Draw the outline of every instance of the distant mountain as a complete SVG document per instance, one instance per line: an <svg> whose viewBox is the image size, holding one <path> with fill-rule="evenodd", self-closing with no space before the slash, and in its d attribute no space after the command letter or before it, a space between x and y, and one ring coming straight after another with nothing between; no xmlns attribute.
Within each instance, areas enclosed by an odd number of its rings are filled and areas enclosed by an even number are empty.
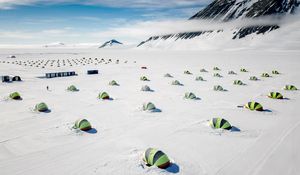
<svg viewBox="0 0 300 175"><path fill-rule="evenodd" d="M48 48L46 47L62 47L67 46L63 43L59 42L55 43L51 43L44 46L44 47Z"/></svg>
<svg viewBox="0 0 300 175"><path fill-rule="evenodd" d="M189 20L199 20L199 19L211 21L227 22L231 21L249 19L255 19L260 17L264 17L274 15L279 18L287 14L293 14L300 3L298 0L215 0L205 8L192 16ZM183 39L183 40L195 38L201 36L209 36L210 34L221 33L224 31L220 30L216 31L210 30L206 31L186 32L181 33L165 35L161 36L152 36L147 40L140 43L137 47L139 47L148 43L161 41L173 39L175 41L179 39ZM256 33L257 34L263 34L280 28L279 24L274 25L258 25L241 27L233 30L232 35L232 39L238 39L246 37L248 35Z"/></svg>
<svg viewBox="0 0 300 175"><path fill-rule="evenodd" d="M104 44L99 47L100 48L107 48L117 46L123 45L124 44L114 39L109 41L108 41L104 43Z"/></svg>

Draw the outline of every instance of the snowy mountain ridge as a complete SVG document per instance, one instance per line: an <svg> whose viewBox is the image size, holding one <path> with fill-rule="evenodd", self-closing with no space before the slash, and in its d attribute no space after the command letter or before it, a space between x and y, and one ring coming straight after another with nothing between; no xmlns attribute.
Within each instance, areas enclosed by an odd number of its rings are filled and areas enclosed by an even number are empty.
<svg viewBox="0 0 300 175"><path fill-rule="evenodd" d="M124 44L114 39L111 40L106 42L98 48L105 48L115 46L119 46Z"/></svg>

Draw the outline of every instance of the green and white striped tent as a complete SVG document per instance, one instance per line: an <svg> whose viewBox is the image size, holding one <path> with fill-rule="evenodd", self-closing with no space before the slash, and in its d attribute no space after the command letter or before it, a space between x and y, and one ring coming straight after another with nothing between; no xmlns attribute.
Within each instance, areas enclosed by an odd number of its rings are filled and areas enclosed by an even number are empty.
<svg viewBox="0 0 300 175"><path fill-rule="evenodd" d="M225 91L225 90L222 86L218 85L215 85L213 89L215 91Z"/></svg>
<svg viewBox="0 0 300 175"><path fill-rule="evenodd" d="M139 78L141 79L139 80L144 81L150 81L146 76L143 76Z"/></svg>
<svg viewBox="0 0 300 175"><path fill-rule="evenodd" d="M217 67L214 67L213 70L216 71L220 71L221 69Z"/></svg>
<svg viewBox="0 0 300 175"><path fill-rule="evenodd" d="M263 111L264 110L262 105L260 103L256 102L248 102L244 107L253 111L255 110L256 111Z"/></svg>
<svg viewBox="0 0 300 175"><path fill-rule="evenodd" d="M222 118L214 118L212 119L211 119L209 123L212 128L217 129L221 129L230 130L232 127L230 123L226 120Z"/></svg>
<svg viewBox="0 0 300 175"><path fill-rule="evenodd" d="M194 79L197 81L204 81L204 78L200 76L198 76Z"/></svg>
<svg viewBox="0 0 300 175"><path fill-rule="evenodd" d="M261 77L269 77L271 76L267 73L262 73Z"/></svg>
<svg viewBox="0 0 300 175"><path fill-rule="evenodd" d="M35 106L34 110L40 112L45 112L49 110L48 105L47 107L46 103L42 102L40 103L35 105Z"/></svg>
<svg viewBox="0 0 300 175"><path fill-rule="evenodd" d="M259 79L255 76L251 76L249 79L249 80L254 81L258 81Z"/></svg>
<svg viewBox="0 0 300 175"><path fill-rule="evenodd" d="M281 93L277 92L270 92L268 95L269 98L276 99L283 99L283 95Z"/></svg>
<svg viewBox="0 0 300 175"><path fill-rule="evenodd" d="M113 80L109 82L109 85L112 86L119 86L119 84L114 80Z"/></svg>
<svg viewBox="0 0 300 175"><path fill-rule="evenodd" d="M272 73L273 74L277 75L280 74L279 71L275 70L273 70Z"/></svg>
<svg viewBox="0 0 300 175"><path fill-rule="evenodd" d="M243 72L248 72L245 68L241 68L240 71Z"/></svg>
<svg viewBox="0 0 300 175"><path fill-rule="evenodd" d="M240 80L236 80L232 83L235 85L246 85Z"/></svg>
<svg viewBox="0 0 300 175"><path fill-rule="evenodd" d="M79 91L79 89L77 89L75 85L72 85L68 87L67 90L73 92Z"/></svg>
<svg viewBox="0 0 300 175"><path fill-rule="evenodd" d="M235 75L237 74L233 71L229 71L228 74L231 75Z"/></svg>
<svg viewBox="0 0 300 175"><path fill-rule="evenodd" d="M157 149L153 148L149 148L144 152L143 156L143 160L147 166L156 166L160 168L164 169L169 167L171 163L170 160L167 155L163 152Z"/></svg>
<svg viewBox="0 0 300 175"><path fill-rule="evenodd" d="M190 75L193 74L189 71L188 70L184 71L184 74Z"/></svg>
<svg viewBox="0 0 300 175"><path fill-rule="evenodd" d="M218 73L214 73L213 75L214 77L218 77L221 78L222 76Z"/></svg>
<svg viewBox="0 0 300 175"><path fill-rule="evenodd" d="M21 100L22 99L20 94L18 92L14 92L10 94L9 97L10 98L14 100Z"/></svg>
<svg viewBox="0 0 300 175"><path fill-rule="evenodd" d="M196 95L194 93L190 92L186 92L184 98L187 99L191 99L193 100L197 99Z"/></svg>
<svg viewBox="0 0 300 175"><path fill-rule="evenodd" d="M202 69L199 71L204 73L205 72L209 72L205 69Z"/></svg>
<svg viewBox="0 0 300 175"><path fill-rule="evenodd" d="M111 98L110 97L108 93L106 92L101 92L100 94L99 92L98 98L103 100L107 100Z"/></svg>
<svg viewBox="0 0 300 175"><path fill-rule="evenodd" d="M74 127L75 129L79 129L83 131L87 131L91 129L92 127L89 121L85 119L78 119L75 123Z"/></svg>
<svg viewBox="0 0 300 175"><path fill-rule="evenodd" d="M142 85L141 91L145 91L148 92L146 91L151 91L151 88L149 86L145 85L143 87Z"/></svg>
<svg viewBox="0 0 300 175"><path fill-rule="evenodd" d="M143 110L146 111L152 111L156 110L156 106L151 102L147 102L149 103L144 103L143 106Z"/></svg>
<svg viewBox="0 0 300 175"><path fill-rule="evenodd" d="M296 86L292 85L286 85L284 88L284 90L288 90L293 91L298 90Z"/></svg>
<svg viewBox="0 0 300 175"><path fill-rule="evenodd" d="M170 83L173 85L177 85L181 86L182 84L177 80L175 80Z"/></svg>

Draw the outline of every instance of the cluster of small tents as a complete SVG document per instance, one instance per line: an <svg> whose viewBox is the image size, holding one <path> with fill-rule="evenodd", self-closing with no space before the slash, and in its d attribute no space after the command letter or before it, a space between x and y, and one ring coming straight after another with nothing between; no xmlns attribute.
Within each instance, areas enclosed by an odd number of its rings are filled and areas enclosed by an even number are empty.
<svg viewBox="0 0 300 175"><path fill-rule="evenodd" d="M165 153L158 149L152 148L148 148L143 155L143 160L147 166L155 166L163 169L168 167L172 164L169 158ZM220 117L218 118L212 118L209 122L209 124L212 128L217 129L231 130L233 126L225 119ZM91 123L86 119L78 119L74 124L73 128L83 131L89 131L92 127ZM250 110L255 111L263 111L264 109L260 103L252 101L247 103L243 107ZM35 104L34 111L41 112L45 112L49 111L47 104L43 102ZM152 102L143 103L142 110L152 112L158 109L156 107ZM282 94L278 92L270 92L267 96L272 99L284 99ZM184 98L190 100L195 100L200 99L192 92L187 92L184 94ZM9 95L9 99L16 100L23 100L19 92L14 92ZM98 94L98 99L107 100L111 99L110 95L106 92L102 92ZM65 90L72 92L78 92L79 90L75 85L71 85ZM294 86L290 85L284 86L284 90L288 90L293 91L298 89ZM226 91L222 86L217 85L212 88L216 91ZM119 86L116 80L109 81L109 86ZM150 87L146 85L141 87L141 91L151 91ZM236 80L232 83L235 85L246 85L240 80ZM145 75L139 78L142 81L151 81ZM184 85L177 80L171 82L172 85ZM194 80L199 81L204 81L203 77L199 76ZM168 73L163 76L169 78L174 78L171 74ZM260 76L265 77L270 77L269 73L264 73ZM215 71L221 71L221 68L215 67L212 69ZM258 80L258 77L252 76L249 80ZM183 74L192 75L190 71L186 70ZM235 71L229 71L228 74L232 75L236 75ZM241 68L239 72L248 72L245 68ZM213 76L218 77L223 77L218 73L214 73ZM275 70L271 72L275 75L281 74ZM206 70L201 68L200 72L209 72Z"/></svg>

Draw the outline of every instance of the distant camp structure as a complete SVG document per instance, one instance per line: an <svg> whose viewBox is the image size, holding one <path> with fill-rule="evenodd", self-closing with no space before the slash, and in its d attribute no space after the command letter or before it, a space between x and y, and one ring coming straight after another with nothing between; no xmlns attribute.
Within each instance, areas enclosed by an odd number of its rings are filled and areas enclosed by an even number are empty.
<svg viewBox="0 0 300 175"><path fill-rule="evenodd" d="M226 120L222 118L214 118L210 120L209 124L212 128L217 129L221 129L230 130L232 127L230 123Z"/></svg>
<svg viewBox="0 0 300 175"><path fill-rule="evenodd" d="M143 76L139 78L141 79L139 80L144 81L150 81L146 76Z"/></svg>
<svg viewBox="0 0 300 175"><path fill-rule="evenodd" d="M151 91L151 89L148 85L144 85L143 87L142 85L141 91L143 91L147 92Z"/></svg>
<svg viewBox="0 0 300 175"><path fill-rule="evenodd" d="M237 74L233 71L229 71L228 74L231 75L235 75Z"/></svg>
<svg viewBox="0 0 300 175"><path fill-rule="evenodd" d="M182 84L177 80L175 80L171 82L172 85L176 85L181 86L184 84Z"/></svg>
<svg viewBox="0 0 300 175"><path fill-rule="evenodd" d="M204 69L200 69L200 72L204 73L209 72L207 70L203 68Z"/></svg>
<svg viewBox="0 0 300 175"><path fill-rule="evenodd" d="M204 78L200 76L198 76L194 79L197 81L204 81Z"/></svg>
<svg viewBox="0 0 300 175"><path fill-rule="evenodd" d="M223 87L219 85L215 85L213 88L214 91L226 91Z"/></svg>
<svg viewBox="0 0 300 175"><path fill-rule="evenodd" d="M13 78L12 76L12 81L22 81L21 77L19 76L14 76Z"/></svg>
<svg viewBox="0 0 300 175"><path fill-rule="evenodd" d="M267 73L263 73L262 72L261 77L269 77L271 76Z"/></svg>
<svg viewBox="0 0 300 175"><path fill-rule="evenodd" d="M241 72L248 72L245 68L241 68L240 71Z"/></svg>
<svg viewBox="0 0 300 175"><path fill-rule="evenodd" d="M234 80L233 84L236 85L246 85L240 80Z"/></svg>
<svg viewBox="0 0 300 175"><path fill-rule="evenodd" d="M298 90L296 86L292 85L286 85L285 87L284 85L284 90L294 91Z"/></svg>
<svg viewBox="0 0 300 175"><path fill-rule="evenodd" d="M268 95L269 98L276 99L283 99L283 95L281 93L277 92L270 92Z"/></svg>
<svg viewBox="0 0 300 175"><path fill-rule="evenodd" d="M92 129L92 127L89 121L85 119L78 119L75 123L74 127L72 128L78 129L83 131L87 131L91 129Z"/></svg>
<svg viewBox="0 0 300 175"><path fill-rule="evenodd" d="M74 85L72 85L68 87L67 90L72 92L76 92L80 90Z"/></svg>
<svg viewBox="0 0 300 175"><path fill-rule="evenodd" d="M171 74L167 73L164 75L164 77L169 78L173 78L173 76Z"/></svg>
<svg viewBox="0 0 300 175"><path fill-rule="evenodd" d="M2 82L5 83L11 82L10 77L8 76L2 76Z"/></svg>
<svg viewBox="0 0 300 175"><path fill-rule="evenodd" d="M190 92L186 92L184 96L185 99L190 99L194 100L197 99L196 95L194 93Z"/></svg>
<svg viewBox="0 0 300 175"><path fill-rule="evenodd" d="M220 71L221 69L217 67L214 67L213 70L216 71Z"/></svg>
<svg viewBox="0 0 300 175"><path fill-rule="evenodd" d="M61 77L76 76L76 75L75 71L70 71L72 72L64 72L50 73L46 73L46 78L52 78Z"/></svg>
<svg viewBox="0 0 300 175"><path fill-rule="evenodd" d="M170 160L167 155L163 152L157 149L153 148L149 148L144 152L143 156L143 160L147 166L158 166L156 167L164 169L169 167L171 163Z"/></svg>
<svg viewBox="0 0 300 175"><path fill-rule="evenodd" d="M143 111L152 111L156 110L156 106L151 102L147 102L149 103L144 103L143 106Z"/></svg>
<svg viewBox="0 0 300 175"><path fill-rule="evenodd" d="M106 92L101 92L103 93L99 93L98 98L104 100L109 100L110 98L109 94Z"/></svg>
<svg viewBox="0 0 300 175"><path fill-rule="evenodd" d="M88 70L87 73L88 75L92 75L100 73L97 71L99 70Z"/></svg>
<svg viewBox="0 0 300 175"><path fill-rule="evenodd" d="M280 74L279 71L275 70L274 71L273 69L272 74L276 75Z"/></svg>
<svg viewBox="0 0 300 175"><path fill-rule="evenodd" d="M119 86L119 84L114 80L113 80L109 82L109 85L112 86Z"/></svg>
<svg viewBox="0 0 300 175"><path fill-rule="evenodd" d="M255 111L263 111L264 110L262 105L260 103L256 102L248 102L244 107L250 110Z"/></svg>
<svg viewBox="0 0 300 175"><path fill-rule="evenodd" d="M222 76L218 73L214 73L213 76L216 77L221 78Z"/></svg>
<svg viewBox="0 0 300 175"><path fill-rule="evenodd" d="M254 81L258 81L259 79L255 76L251 76L249 79L249 80Z"/></svg>
<svg viewBox="0 0 300 175"><path fill-rule="evenodd" d="M189 71L188 70L184 71L184 74L190 75L193 74Z"/></svg>

